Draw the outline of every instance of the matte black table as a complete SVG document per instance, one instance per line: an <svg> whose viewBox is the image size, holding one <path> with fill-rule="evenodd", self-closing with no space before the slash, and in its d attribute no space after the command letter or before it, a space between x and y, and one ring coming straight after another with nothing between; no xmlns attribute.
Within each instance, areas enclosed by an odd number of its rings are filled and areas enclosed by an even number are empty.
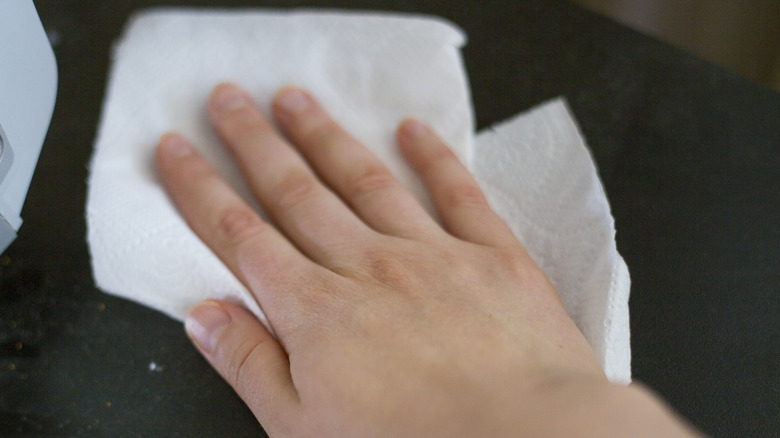
<svg viewBox="0 0 780 438"><path fill-rule="evenodd" d="M780 431L780 98L778 94L567 3L555 1L382 1L257 2L270 7L320 6L421 12L445 17L465 28L471 39L464 51L479 127L485 127L550 98L565 95L592 148L616 219L618 248L627 261L633 279L631 306L634 377L659 391L680 412L713 436L775 437ZM85 238L84 210L87 167L102 101L112 45L132 10L158 3L153 1L36 0L43 22L55 43L60 75L59 95L53 120L22 215L25 221L17 240L0 259L0 436L264 436L249 411L191 347L179 323L148 309L102 294L94 288ZM219 5L244 6L254 2L224 1Z"/></svg>

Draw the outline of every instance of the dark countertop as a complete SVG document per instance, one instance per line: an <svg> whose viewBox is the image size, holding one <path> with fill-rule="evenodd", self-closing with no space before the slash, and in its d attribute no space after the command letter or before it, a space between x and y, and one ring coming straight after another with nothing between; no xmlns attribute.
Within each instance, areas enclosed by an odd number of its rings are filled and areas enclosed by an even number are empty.
<svg viewBox="0 0 780 438"><path fill-rule="evenodd" d="M559 94L566 96L594 153L616 220L618 249L626 260L632 275L631 317L634 377L658 391L686 417L714 436L771 437L780 431L780 121L780 95L562 1L285 1L252 2L272 6L329 6L421 12L443 16L464 27L471 40L464 51L479 127L485 127ZM87 169L106 82L111 46L131 11L162 1L40 0L35 2L46 28L54 38L60 76L59 93L53 120L22 215L25 221L16 242L0 258L0 436L264 436L249 411L189 344L179 323L146 308L102 294L93 287L85 238L84 209ZM220 5L245 5L251 2L222 1Z"/></svg>

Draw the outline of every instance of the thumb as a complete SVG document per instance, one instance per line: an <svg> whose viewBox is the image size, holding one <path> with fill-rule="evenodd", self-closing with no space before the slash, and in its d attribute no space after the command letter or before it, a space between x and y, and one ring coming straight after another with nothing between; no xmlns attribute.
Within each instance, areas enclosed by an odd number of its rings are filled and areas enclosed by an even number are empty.
<svg viewBox="0 0 780 438"><path fill-rule="evenodd" d="M185 321L185 329L196 346L206 359L233 388L252 411L267 432L284 430L290 422L285 421L294 411L297 405L297 394L293 385L287 355L280 344L260 322L247 310L229 302L217 300L207 300L199 303L191 308Z"/></svg>

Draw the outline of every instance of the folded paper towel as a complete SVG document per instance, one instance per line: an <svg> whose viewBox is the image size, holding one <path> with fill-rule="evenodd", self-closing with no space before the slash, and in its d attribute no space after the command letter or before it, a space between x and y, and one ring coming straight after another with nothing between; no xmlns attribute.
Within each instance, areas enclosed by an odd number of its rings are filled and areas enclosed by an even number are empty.
<svg viewBox="0 0 780 438"><path fill-rule="evenodd" d="M129 298L181 319L192 304L208 297L237 301L264 318L251 295L187 227L159 185L151 158L160 134L173 129L192 139L221 175L248 200L252 198L206 119L205 102L214 84L228 80L242 84L261 103L268 104L274 91L288 82L310 89L337 120L386 162L392 171L429 209L431 204L421 185L397 154L393 134L399 120L411 114L428 121L478 177L494 207L508 222L557 287L569 312L594 348L611 380L630 380L627 310L628 275L614 244L612 218L592 161L564 104L558 101L479 136L473 149L473 123L467 81L458 49L466 40L461 30L439 19L362 13L161 10L144 12L133 19L117 47L91 166L87 207L88 239L97 286L107 292ZM524 168L529 161L534 155L535 168Z"/></svg>
<svg viewBox="0 0 780 438"><path fill-rule="evenodd" d="M476 138L472 171L483 189L492 207L506 222L556 288L569 314L583 333L600 360L608 377L613 381L630 382L630 342L628 303L630 284L628 269L617 251L614 238L615 230L608 202L591 157L565 102L558 98L480 133Z"/></svg>

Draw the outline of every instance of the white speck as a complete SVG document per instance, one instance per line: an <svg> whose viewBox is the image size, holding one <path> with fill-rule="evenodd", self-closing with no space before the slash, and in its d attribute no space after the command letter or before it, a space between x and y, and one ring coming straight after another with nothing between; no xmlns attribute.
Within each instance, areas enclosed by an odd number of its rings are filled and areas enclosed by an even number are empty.
<svg viewBox="0 0 780 438"><path fill-rule="evenodd" d="M163 369L163 367L156 364L156 362L150 362L148 367L150 372L161 372Z"/></svg>

